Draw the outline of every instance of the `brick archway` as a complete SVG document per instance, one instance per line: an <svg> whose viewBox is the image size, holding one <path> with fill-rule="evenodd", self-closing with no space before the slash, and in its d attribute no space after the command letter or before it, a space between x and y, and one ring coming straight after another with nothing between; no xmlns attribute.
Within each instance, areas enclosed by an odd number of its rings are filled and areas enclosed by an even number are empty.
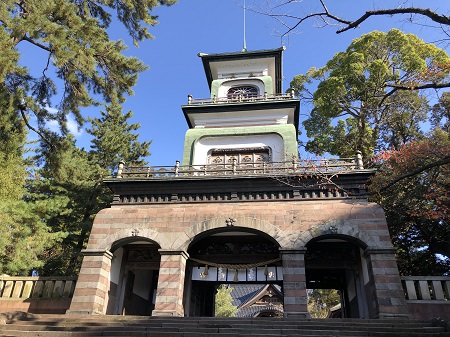
<svg viewBox="0 0 450 337"><path fill-rule="evenodd" d="M180 247L181 250L187 250L189 246L196 237L201 234L211 230L222 229L230 229L230 227L238 227L252 229L261 232L270 237L282 248L285 243L286 235L278 228L267 221L261 220L254 217L236 216L237 217L218 217L205 220L190 227L186 232L188 238Z"/></svg>

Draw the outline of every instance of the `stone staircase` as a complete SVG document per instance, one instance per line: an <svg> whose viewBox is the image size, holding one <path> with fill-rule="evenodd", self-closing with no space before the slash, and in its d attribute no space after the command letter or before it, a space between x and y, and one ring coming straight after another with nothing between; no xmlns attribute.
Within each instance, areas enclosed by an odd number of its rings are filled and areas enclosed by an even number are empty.
<svg viewBox="0 0 450 337"><path fill-rule="evenodd" d="M441 336L450 337L447 327L438 321L395 320L329 319L297 319L259 318L238 319L234 318L173 318L130 316L93 316L39 315L18 312L14 313L0 314L0 337L95 337L99 336L146 337L239 337L248 336L271 337L292 337L296 336L309 337L355 336L388 337L410 337Z"/></svg>

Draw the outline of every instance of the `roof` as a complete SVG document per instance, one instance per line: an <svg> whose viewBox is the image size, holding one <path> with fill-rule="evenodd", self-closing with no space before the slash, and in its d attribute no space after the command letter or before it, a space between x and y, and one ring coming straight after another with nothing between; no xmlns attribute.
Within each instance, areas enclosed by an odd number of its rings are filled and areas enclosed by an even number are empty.
<svg viewBox="0 0 450 337"><path fill-rule="evenodd" d="M233 301L233 305L237 307L238 309L236 316L239 317L254 317L258 314L262 312L269 311L273 312L274 311L283 312L282 308L278 306L274 305L270 303L264 304L255 304L256 301L263 296L270 288L274 288L278 295L282 297L281 286L274 284L232 284L231 286L232 290L231 294Z"/></svg>
<svg viewBox="0 0 450 337"><path fill-rule="evenodd" d="M259 294L266 286L265 284L233 284L231 286L232 290L231 295L233 299L233 305L239 308L248 302Z"/></svg>
<svg viewBox="0 0 450 337"><path fill-rule="evenodd" d="M275 86L277 94L282 92L282 53L285 49L285 46L279 48L267 50L245 51L227 53L213 54L198 53L198 56L202 58L202 61L210 90L212 81L216 78L212 70L212 64L220 62L233 62L239 60L255 59L272 58L274 63L275 77Z"/></svg>

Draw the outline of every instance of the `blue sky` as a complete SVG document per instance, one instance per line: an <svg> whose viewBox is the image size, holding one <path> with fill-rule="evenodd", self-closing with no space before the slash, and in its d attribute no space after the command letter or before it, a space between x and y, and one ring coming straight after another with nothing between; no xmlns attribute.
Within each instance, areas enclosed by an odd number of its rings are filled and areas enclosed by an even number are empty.
<svg viewBox="0 0 450 337"><path fill-rule="evenodd" d="M151 155L148 159L150 165L172 165L182 157L184 137L187 127L180 106L187 103L187 95L191 94L196 98L205 98L209 96L207 83L198 53L217 53L241 51L243 44L243 0L181 0L171 7L159 7L153 13L159 16L159 24L149 30L156 39L143 42L136 49L123 30L116 28L110 32L113 39L123 38L129 47L127 54L139 57L151 68L141 74L133 96L128 98L124 109L134 111L133 122L141 123L140 140L152 140ZM394 27L417 34L427 42L433 42L442 36L439 30L421 25L417 23L412 24L407 22L408 16L380 17L371 19L360 28L339 35L335 34L336 27L318 28L318 22L313 20L305 22L293 34L283 38L279 37L284 28L273 19L247 10L246 38L248 50L271 49L286 46L283 62L283 90L287 89L292 78L299 73L304 73L311 67L321 67L337 52L345 50L353 39L365 33L375 30L387 31ZM370 0L328 0L329 10L340 16L355 19L367 9L388 8L404 1ZM298 15L307 14L313 11L319 0L304 0L286 8L286 13ZM450 2L446 0L430 1L415 0L413 5L432 9L448 15L450 11ZM265 7L269 2L273 5L281 1L247 0L247 6L252 8ZM89 148L89 136L83 131L77 135L77 144L83 147ZM310 107L302 106L300 119L304 119ZM97 112L90 108L89 113Z"/></svg>

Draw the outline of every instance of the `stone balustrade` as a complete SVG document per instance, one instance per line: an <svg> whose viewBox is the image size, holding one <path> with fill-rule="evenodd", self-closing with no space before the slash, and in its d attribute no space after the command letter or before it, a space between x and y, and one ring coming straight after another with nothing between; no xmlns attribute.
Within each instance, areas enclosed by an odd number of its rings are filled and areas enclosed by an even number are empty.
<svg viewBox="0 0 450 337"><path fill-rule="evenodd" d="M450 276L405 276L401 278L406 297L407 300L432 301L450 301Z"/></svg>
<svg viewBox="0 0 450 337"><path fill-rule="evenodd" d="M77 278L78 277L22 277L0 276L0 299L41 299L71 298L73 294Z"/></svg>
<svg viewBox="0 0 450 337"><path fill-rule="evenodd" d="M36 313L65 313L70 305L77 279L76 277L20 277L0 276L0 312L22 311ZM430 319L434 317L444 317L450 313L450 276L404 276L401 280L411 317L417 319Z"/></svg>

